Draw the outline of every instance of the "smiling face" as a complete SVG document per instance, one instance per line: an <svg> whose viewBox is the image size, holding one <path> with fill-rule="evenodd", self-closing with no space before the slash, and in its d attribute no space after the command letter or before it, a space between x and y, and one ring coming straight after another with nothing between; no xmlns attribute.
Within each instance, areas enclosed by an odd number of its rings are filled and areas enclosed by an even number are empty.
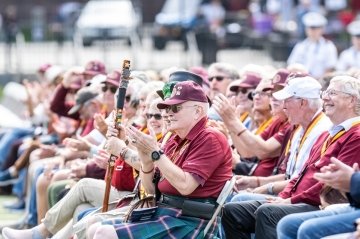
<svg viewBox="0 0 360 239"><path fill-rule="evenodd" d="M147 121L147 127L151 129L157 134L158 134L162 133L164 125L164 122L162 117L161 112L157 107L157 104L162 100L156 100L152 102L148 108L146 113Z"/></svg>
<svg viewBox="0 0 360 239"><path fill-rule="evenodd" d="M347 115L354 112L354 106L353 104L354 100L354 96L348 93L346 93L339 82L330 83L330 84L326 91L322 92L322 97L324 104L323 104L326 115L329 117L334 124L338 124L342 122L346 119Z"/></svg>

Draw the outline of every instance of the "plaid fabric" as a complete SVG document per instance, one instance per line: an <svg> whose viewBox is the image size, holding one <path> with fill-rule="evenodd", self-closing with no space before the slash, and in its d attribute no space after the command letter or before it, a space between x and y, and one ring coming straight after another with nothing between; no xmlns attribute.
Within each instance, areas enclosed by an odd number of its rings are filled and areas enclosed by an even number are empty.
<svg viewBox="0 0 360 239"><path fill-rule="evenodd" d="M172 208L161 208L159 207L153 220L139 223L122 223L122 219L112 219L103 221L102 224L113 225L119 238L128 238L135 239L139 238L146 239L154 239L167 238L178 239L183 238L190 239L197 239L204 238L203 231L209 221L198 218L181 216L181 210ZM210 229L208 233L208 238L213 238L217 235L218 229L218 222L215 222Z"/></svg>

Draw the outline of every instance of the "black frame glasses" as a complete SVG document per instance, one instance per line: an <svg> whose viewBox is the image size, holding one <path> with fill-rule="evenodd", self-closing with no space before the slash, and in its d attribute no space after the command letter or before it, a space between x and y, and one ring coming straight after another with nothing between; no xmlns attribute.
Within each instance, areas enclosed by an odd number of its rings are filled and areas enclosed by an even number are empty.
<svg viewBox="0 0 360 239"><path fill-rule="evenodd" d="M237 92L237 93L241 93L245 95L246 94L249 92L249 89L245 88L239 88Z"/></svg>
<svg viewBox="0 0 360 239"><path fill-rule="evenodd" d="M213 76L208 78L209 82L212 82L215 78L216 80L216 81L220 82L224 80L226 77L224 76Z"/></svg>
<svg viewBox="0 0 360 239"><path fill-rule="evenodd" d="M104 93L108 90L110 90L111 93L115 94L118 88L119 87L113 86L111 86L105 85L101 87L103 93L104 91Z"/></svg>
<svg viewBox="0 0 360 239"><path fill-rule="evenodd" d="M159 113L154 114L146 113L146 117L148 120L152 118L153 116L155 120L161 120L162 119L162 115Z"/></svg>

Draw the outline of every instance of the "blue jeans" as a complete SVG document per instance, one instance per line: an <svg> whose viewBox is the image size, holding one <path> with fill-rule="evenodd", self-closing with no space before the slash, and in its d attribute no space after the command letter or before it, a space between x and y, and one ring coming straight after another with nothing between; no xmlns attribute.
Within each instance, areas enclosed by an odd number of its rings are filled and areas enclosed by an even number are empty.
<svg viewBox="0 0 360 239"><path fill-rule="evenodd" d="M8 156L12 145L15 141L22 138L33 134L33 129L31 128L12 128L14 129L10 129L1 137L0 142L0 168L2 168L4 163Z"/></svg>
<svg viewBox="0 0 360 239"><path fill-rule="evenodd" d="M327 236L342 233L351 232L355 230L354 223L356 219L360 217L360 210L353 208L346 204L336 204L338 205L333 205L328 208L324 210L318 211L291 214L286 216L280 220L277 226L277 233L278 239L288 239L292 238L311 239L321 238Z"/></svg>
<svg viewBox="0 0 360 239"><path fill-rule="evenodd" d="M245 192L241 192L232 197L230 201L233 202L239 202L246 201L257 200L261 201L266 199L267 197L271 197L270 195L264 194L251 193Z"/></svg>

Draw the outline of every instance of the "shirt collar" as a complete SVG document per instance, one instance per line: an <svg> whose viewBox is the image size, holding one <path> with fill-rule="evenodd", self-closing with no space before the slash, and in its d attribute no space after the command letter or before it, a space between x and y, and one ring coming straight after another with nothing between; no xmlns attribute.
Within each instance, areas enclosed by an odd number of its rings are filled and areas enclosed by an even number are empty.
<svg viewBox="0 0 360 239"><path fill-rule="evenodd" d="M193 127L185 138L189 140L193 140L198 134L201 130L201 129L205 127L207 122L207 117L204 117Z"/></svg>
<svg viewBox="0 0 360 239"><path fill-rule="evenodd" d="M348 131L352 126L354 122L360 121L360 116L356 117L354 117L346 120L341 123L340 124L333 127L329 130L329 133L331 137L332 137L342 130Z"/></svg>
<svg viewBox="0 0 360 239"><path fill-rule="evenodd" d="M203 117L190 131L185 138L187 140L192 140L200 133L201 129L205 127L207 122L207 117ZM182 140L177 134L176 137L173 139L179 144L181 141L182 143Z"/></svg>

